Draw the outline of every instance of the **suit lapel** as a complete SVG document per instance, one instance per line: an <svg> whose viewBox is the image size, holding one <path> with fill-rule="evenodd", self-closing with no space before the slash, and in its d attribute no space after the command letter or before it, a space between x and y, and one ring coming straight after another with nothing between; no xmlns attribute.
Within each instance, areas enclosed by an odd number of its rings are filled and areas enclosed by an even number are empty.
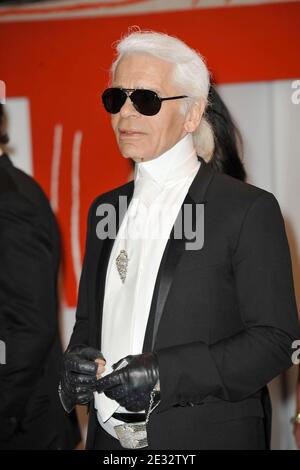
<svg viewBox="0 0 300 470"><path fill-rule="evenodd" d="M188 240L184 237L184 230L182 238L174 238L174 226L173 226L160 266L154 290L143 348L143 351L153 350L157 336L158 328L163 315L167 299L174 277L177 266L185 249L185 244ZM194 209L196 204L204 203L208 202L205 197L208 186L213 176L214 172L210 164L206 163L202 157L197 157L201 161L201 165L192 183L181 207L182 214L184 214L184 208L186 204L192 204ZM192 229L195 230L195 224ZM194 217L192 222L195 222Z"/></svg>
<svg viewBox="0 0 300 470"><path fill-rule="evenodd" d="M101 346L102 320L105 284L108 265L111 252L115 239L107 237L101 242L97 242L97 251L95 259L96 272L94 289L95 295L95 308L96 328L92 331L93 343L97 345L99 349ZM116 234L117 234L124 216L126 214L121 214L121 219L119 220L120 213L119 208L119 196L123 196L127 197L127 206L129 206L133 193L134 183L132 182L122 187L120 191L113 200L108 202L114 206L116 215Z"/></svg>

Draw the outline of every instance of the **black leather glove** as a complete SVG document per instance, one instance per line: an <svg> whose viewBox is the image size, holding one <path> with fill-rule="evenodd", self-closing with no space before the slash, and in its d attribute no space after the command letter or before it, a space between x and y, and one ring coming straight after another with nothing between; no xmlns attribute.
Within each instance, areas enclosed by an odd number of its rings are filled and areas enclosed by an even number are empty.
<svg viewBox="0 0 300 470"><path fill-rule="evenodd" d="M61 378L59 386L59 394L61 402L65 410L68 412L72 411L76 404L80 404L81 405L89 403L93 398L93 392L96 391L96 384L97 380L96 376L98 365L94 360L98 358L105 360L101 352L100 351L88 346L79 344L79 345L70 346L64 354L61 374Z"/></svg>
<svg viewBox="0 0 300 470"><path fill-rule="evenodd" d="M158 362L156 354L152 352L149 352L138 355L128 356L114 364L112 368L116 369L124 359L129 362L126 366L114 371L110 374L102 378L97 381L96 388L98 393L104 392L106 396L116 401L129 411L137 412L144 410L148 410L150 402L150 394L159 379L159 375ZM158 398L159 392L156 392L156 398Z"/></svg>

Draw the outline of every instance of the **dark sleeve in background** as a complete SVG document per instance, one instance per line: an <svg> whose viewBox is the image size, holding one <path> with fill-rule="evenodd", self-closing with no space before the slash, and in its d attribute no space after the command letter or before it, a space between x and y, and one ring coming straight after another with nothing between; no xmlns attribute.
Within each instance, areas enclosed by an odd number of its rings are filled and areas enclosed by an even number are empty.
<svg viewBox="0 0 300 470"><path fill-rule="evenodd" d="M6 365L0 365L0 448L72 449L80 442L81 438L75 411L69 414L64 411L59 401L58 392L59 372L62 355L62 349L58 326L58 307L57 284L60 253L59 232L55 218L45 194L33 179L11 165L7 164L5 170L0 172L0 223L0 337L6 344Z"/></svg>
<svg viewBox="0 0 300 470"><path fill-rule="evenodd" d="M25 406L40 376L49 351L57 333L56 290L54 268L52 254L53 247L45 226L41 221L33 205L19 193L15 192L1 195L0 200L0 315L1 335L6 344L6 364L0 366L0 416L10 416L21 417Z"/></svg>

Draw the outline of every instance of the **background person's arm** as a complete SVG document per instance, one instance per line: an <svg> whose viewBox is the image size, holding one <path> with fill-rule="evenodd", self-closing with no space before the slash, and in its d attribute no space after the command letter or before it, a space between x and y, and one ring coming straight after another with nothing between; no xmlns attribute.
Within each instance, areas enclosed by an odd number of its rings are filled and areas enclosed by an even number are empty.
<svg viewBox="0 0 300 470"><path fill-rule="evenodd" d="M57 306L55 278L55 269L52 252L53 248L47 225L42 223L43 214L38 214L34 206L24 197L17 192L12 192L1 195L0 200L0 318L1 334L6 344L6 364L0 366L0 437L4 439L9 438L21 421L24 409L39 379L43 373L43 368L49 349L57 334Z"/></svg>

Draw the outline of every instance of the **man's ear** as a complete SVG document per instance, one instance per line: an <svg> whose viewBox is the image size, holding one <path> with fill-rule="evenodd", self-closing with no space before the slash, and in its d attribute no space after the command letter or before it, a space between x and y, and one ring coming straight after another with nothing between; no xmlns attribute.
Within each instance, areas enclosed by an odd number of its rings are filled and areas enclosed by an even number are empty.
<svg viewBox="0 0 300 470"><path fill-rule="evenodd" d="M200 101L194 102L193 102L186 116L184 125L184 129L189 133L191 133L195 131L195 130L199 125L205 108L205 104L203 100Z"/></svg>

